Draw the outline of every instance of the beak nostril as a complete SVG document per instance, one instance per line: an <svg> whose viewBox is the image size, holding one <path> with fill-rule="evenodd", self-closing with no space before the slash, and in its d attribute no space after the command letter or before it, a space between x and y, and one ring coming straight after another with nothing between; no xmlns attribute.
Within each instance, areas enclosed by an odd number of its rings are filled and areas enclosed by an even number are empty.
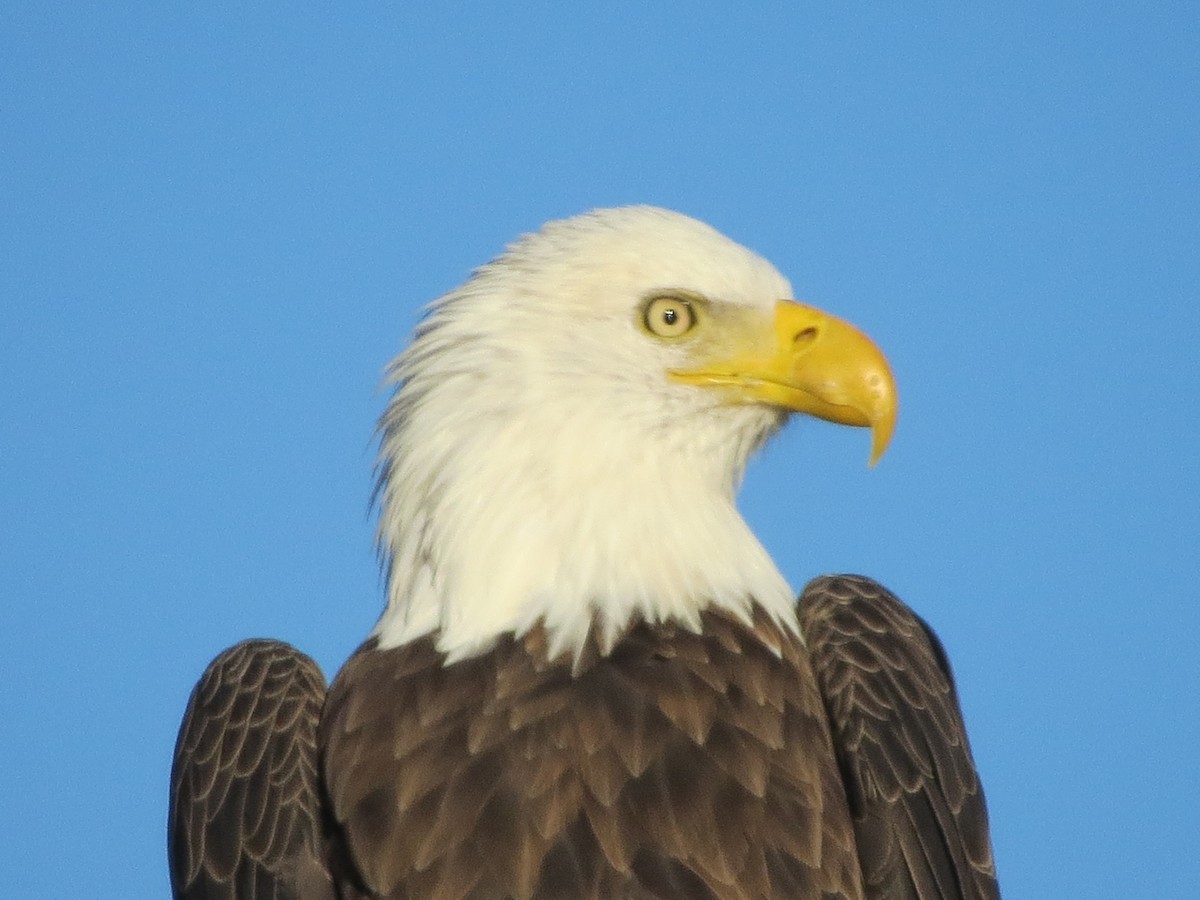
<svg viewBox="0 0 1200 900"><path fill-rule="evenodd" d="M818 335L818 329L814 326L810 326L803 329L796 334L793 339L793 345L796 349L814 341Z"/></svg>

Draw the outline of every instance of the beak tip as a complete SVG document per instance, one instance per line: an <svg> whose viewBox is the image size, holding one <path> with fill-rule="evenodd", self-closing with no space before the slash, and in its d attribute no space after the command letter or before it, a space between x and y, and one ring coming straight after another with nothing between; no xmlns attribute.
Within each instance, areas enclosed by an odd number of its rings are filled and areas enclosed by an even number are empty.
<svg viewBox="0 0 1200 900"><path fill-rule="evenodd" d="M888 449L894 432L896 421L896 410L893 402L882 416L871 422L871 435L872 439L871 450L868 466L873 469Z"/></svg>

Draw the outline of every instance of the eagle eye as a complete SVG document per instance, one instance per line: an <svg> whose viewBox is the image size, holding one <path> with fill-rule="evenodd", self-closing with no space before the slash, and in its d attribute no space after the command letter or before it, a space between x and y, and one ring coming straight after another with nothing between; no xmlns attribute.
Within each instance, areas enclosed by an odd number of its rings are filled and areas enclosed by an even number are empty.
<svg viewBox="0 0 1200 900"><path fill-rule="evenodd" d="M679 337L690 331L696 324L696 313L690 300L678 296L666 295L652 298L646 305L643 316L643 323L647 330L658 337L669 338Z"/></svg>

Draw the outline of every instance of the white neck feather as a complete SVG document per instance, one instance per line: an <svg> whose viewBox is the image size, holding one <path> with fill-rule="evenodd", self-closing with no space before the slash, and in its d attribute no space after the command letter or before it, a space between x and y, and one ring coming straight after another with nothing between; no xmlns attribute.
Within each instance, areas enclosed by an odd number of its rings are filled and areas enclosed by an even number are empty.
<svg viewBox="0 0 1200 900"><path fill-rule="evenodd" d="M476 418L453 439L453 417L439 429L415 429L433 438L423 446L410 445L403 433L392 435L393 453L382 499L380 538L389 560L388 606L374 632L384 649L436 632L439 649L457 659L483 651L502 633L521 634L540 621L550 634L552 655L581 649L594 628L605 647L634 618L699 627L699 613L710 604L745 615L754 601L794 630L793 592L736 509L734 492L750 448L722 448L729 431L715 428L711 442L693 431L688 448L666 446L654 433L598 431L566 410L548 411L535 422L508 419L503 408Z"/></svg>

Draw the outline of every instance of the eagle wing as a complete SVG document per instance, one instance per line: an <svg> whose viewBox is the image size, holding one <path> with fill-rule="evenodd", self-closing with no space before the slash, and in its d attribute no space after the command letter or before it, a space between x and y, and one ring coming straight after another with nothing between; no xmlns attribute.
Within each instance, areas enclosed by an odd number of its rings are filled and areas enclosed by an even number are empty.
<svg viewBox="0 0 1200 900"><path fill-rule="evenodd" d="M267 640L248 640L229 648L212 661L192 693L177 742L171 779L168 845L173 892L176 900L334 900L322 827L316 732L326 692L326 682L316 662L285 643Z"/></svg>
<svg viewBox="0 0 1200 900"><path fill-rule="evenodd" d="M924 900L948 898L979 900L999 897L982 787L971 755L951 671L941 644L930 628L890 592L872 580L857 576L833 576L816 579L805 588L799 602L800 621L828 714L850 806L867 897Z"/></svg>

